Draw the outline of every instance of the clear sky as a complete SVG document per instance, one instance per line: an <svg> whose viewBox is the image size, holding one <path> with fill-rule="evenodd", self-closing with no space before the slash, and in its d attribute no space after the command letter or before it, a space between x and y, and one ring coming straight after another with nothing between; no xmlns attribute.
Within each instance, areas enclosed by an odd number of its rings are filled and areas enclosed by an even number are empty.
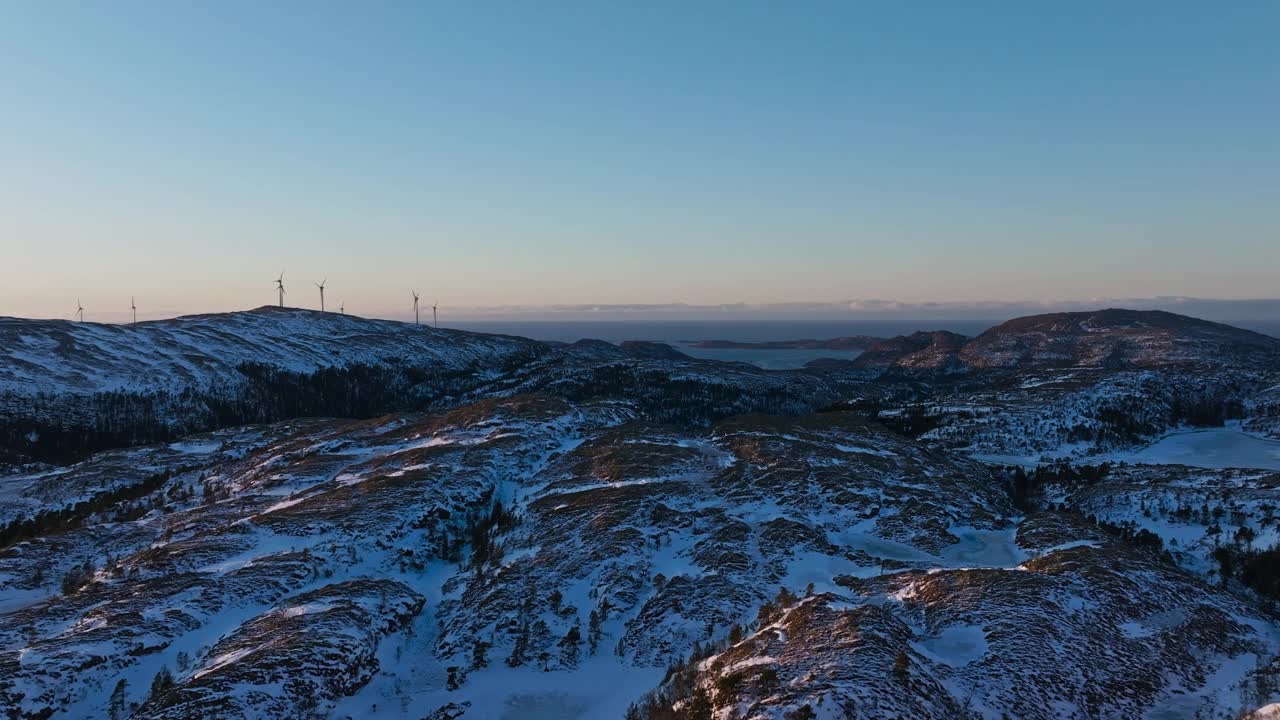
<svg viewBox="0 0 1280 720"><path fill-rule="evenodd" d="M1280 283L1280 2L456 2L31 2L4 2L0 34L0 315L70 316L77 296L102 320L137 295L145 314L237 309L274 302L273 277L284 267L292 304L316 305L315 281L330 277L329 300L368 315L404 312L411 287L449 307L499 304L831 301L855 298L956 301L1148 296L1277 297Z"/></svg>

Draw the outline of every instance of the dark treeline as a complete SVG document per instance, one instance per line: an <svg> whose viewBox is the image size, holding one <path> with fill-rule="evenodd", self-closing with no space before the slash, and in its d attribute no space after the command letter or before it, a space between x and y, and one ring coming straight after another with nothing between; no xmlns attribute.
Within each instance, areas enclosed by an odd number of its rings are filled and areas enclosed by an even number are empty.
<svg viewBox="0 0 1280 720"><path fill-rule="evenodd" d="M1259 594L1273 609L1280 600L1280 547L1261 550L1251 547L1256 534L1251 528L1242 527L1226 542L1215 548L1212 555L1218 564L1220 581L1225 585L1236 579Z"/></svg>
<svg viewBox="0 0 1280 720"><path fill-rule="evenodd" d="M1244 404L1240 399L1232 397L1222 398L1208 396L1199 398L1179 399L1170 404L1175 424L1184 424L1199 427L1222 427L1227 420L1244 418Z"/></svg>
<svg viewBox="0 0 1280 720"><path fill-rule="evenodd" d="M181 429L162 419L174 414L178 409L192 404L193 398L188 394L133 393L113 391L87 396L61 396L39 395L29 398L0 397L0 407L7 410L0 414L0 462L21 462L32 459L57 462L77 460L97 450L172 440L180 435Z"/></svg>
<svg viewBox="0 0 1280 720"><path fill-rule="evenodd" d="M1024 512L1037 509L1039 505L1038 491L1044 484L1081 485L1092 485L1103 481L1110 475L1112 468L1110 463L1104 462L1098 465L1079 465L1063 460L1038 466L1029 473L1023 467L1013 467L1008 470L1010 500L1015 507Z"/></svg>
<svg viewBox="0 0 1280 720"><path fill-rule="evenodd" d="M88 499L54 510L45 510L30 518L20 517L0 528L0 548L52 533L62 532L80 527L91 516L111 509L121 503L130 502L146 496L161 488L173 477L189 471L191 468L180 467L151 475L139 482L98 492Z"/></svg>
<svg viewBox="0 0 1280 720"><path fill-rule="evenodd" d="M1131 398L1126 402L1114 402L1102 405L1093 414L1096 426L1080 426L1073 428L1068 439L1074 442L1091 441L1101 444L1131 444L1161 433L1171 427L1186 425L1194 427L1221 427L1228 420L1244 417L1244 405L1237 395L1206 392L1200 394L1174 395L1167 400L1167 412L1152 414L1152 406L1143 398Z"/></svg>
<svg viewBox="0 0 1280 720"><path fill-rule="evenodd" d="M393 360L384 366L357 365L324 368L313 373L292 372L258 362L239 365L244 384L198 392L188 389L173 393L104 392L89 396L36 396L32 398L0 397L0 408L7 408L0 423L0 462L44 461L62 463L75 461L99 450L173 440L192 433L242 425L314 416L365 418L391 412L433 409L478 386L483 379L474 371L440 372Z"/></svg>
<svg viewBox="0 0 1280 720"><path fill-rule="evenodd" d="M387 366L354 365L342 368L324 368L313 373L297 373L262 364L244 364L238 368L250 381L247 390L236 394L232 400L212 399L207 402L218 426L228 426L306 416L371 417L389 412L426 409L447 395L464 392L475 384L470 373L462 376L398 364Z"/></svg>
<svg viewBox="0 0 1280 720"><path fill-rule="evenodd" d="M918 437L940 426L944 418L939 414L930 414L925 405L917 403L909 406L900 413L883 415L875 414L874 418L887 428L899 434L914 438Z"/></svg>
<svg viewBox="0 0 1280 720"><path fill-rule="evenodd" d="M436 371L393 359L383 366L357 365L300 373L260 363L245 363L238 368L245 382L202 392L150 393L112 392L86 396L1 397L0 462L50 461L60 463L73 462L99 450L157 442L169 442L195 432L303 417L367 418L387 413L441 409L462 400L487 380L477 369L455 372ZM665 370L610 363L570 378L549 375L547 385L535 389L572 400L623 399L634 401L643 415L657 422L704 426L726 417L747 413L798 414L815 410L831 401L829 389L822 383L740 385L687 378L674 379ZM531 358L515 357L493 371L504 374Z"/></svg>
<svg viewBox="0 0 1280 720"><path fill-rule="evenodd" d="M425 568L425 561L432 557L460 563L465 550L469 548L468 567L481 570L490 563L500 563L505 550L500 538L520 523L520 518L504 506L501 500L493 500L495 488L489 487L464 513L441 508L433 508L414 521L414 527L426 531L426 552L419 557L414 553L406 557L406 564L419 570Z"/></svg>
<svg viewBox="0 0 1280 720"><path fill-rule="evenodd" d="M1164 542L1159 535L1145 528L1140 527L1136 522L1132 521L1121 523L1114 523L1091 515L1086 517L1101 529L1133 546L1149 548L1158 552L1164 551Z"/></svg>
<svg viewBox="0 0 1280 720"><path fill-rule="evenodd" d="M1145 407L1132 407L1127 405L1105 404L1093 411L1092 416L1093 424L1077 424L1068 431L1066 439L1073 443L1085 441L1095 443L1100 446L1125 445L1133 444L1160 433L1169 425L1172 419L1156 418L1149 417Z"/></svg>
<svg viewBox="0 0 1280 720"><path fill-rule="evenodd" d="M1112 470L1110 463L1103 462L1097 465L1075 465L1065 460L1039 466L1029 473L1021 467L1013 468L1009 473L1009 488L1010 498L1015 507L1025 512L1038 509L1042 505L1039 490L1043 485L1050 484L1067 486L1080 485L1092 485L1102 482L1108 478ZM1083 516L1105 532L1132 545L1151 548L1158 552L1164 550L1163 540L1156 534L1139 526L1136 522L1114 523L1092 515ZM1049 504L1049 510L1066 511L1070 508Z"/></svg>

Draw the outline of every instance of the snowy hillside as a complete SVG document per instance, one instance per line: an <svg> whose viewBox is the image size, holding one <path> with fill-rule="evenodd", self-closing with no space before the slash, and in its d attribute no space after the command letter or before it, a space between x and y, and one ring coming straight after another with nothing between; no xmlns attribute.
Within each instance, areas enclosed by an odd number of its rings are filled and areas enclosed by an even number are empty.
<svg viewBox="0 0 1280 720"><path fill-rule="evenodd" d="M929 335L881 348L877 367L782 371L690 359L661 344L582 342L562 346L301 311L266 309L121 328L12 320L0 360L7 383L0 415L11 465L0 465L0 705L15 719L319 718L664 720L1229 718L1280 701L1280 479L1271 468L1277 371L1252 364L993 368L957 372L956 337ZM35 448L75 451L60 464L31 461Z"/></svg>
<svg viewBox="0 0 1280 720"><path fill-rule="evenodd" d="M399 322L365 319L350 315L268 306L245 312L192 316L127 325L120 325L0 318L0 393L19 395L90 394L115 391L150 392L202 391L234 387L243 380L236 369L243 364L262 363L290 372L311 373L322 368L400 363L447 372L497 364L503 357L540 350L539 344L519 338L442 330Z"/></svg>
<svg viewBox="0 0 1280 720"><path fill-rule="evenodd" d="M494 375L548 351L542 344L521 338L470 333L290 308L263 307L249 312L196 316L126 326L0 318L0 456L72 459L91 450L174 438L193 431L310 415L369 415L394 409L426 407L478 385Z"/></svg>
<svg viewBox="0 0 1280 720"><path fill-rule="evenodd" d="M1280 339L1226 325L1161 311L1139 311L1111 309L1094 312L1060 313L1014 319L988 330L965 345L960 354L961 360L971 367L1089 366L1098 367L1148 367L1183 364L1273 369L1280 361Z"/></svg>
<svg viewBox="0 0 1280 720"><path fill-rule="evenodd" d="M1264 370L1280 367L1280 339L1230 326L1166 312L1109 309L1093 312L1058 313L1017 318L996 326L969 340L950 332L922 332L877 343L854 362L863 367L889 367L903 370L1012 369L1026 370L1061 367L1108 368L1112 369L1187 366Z"/></svg>
<svg viewBox="0 0 1280 720"><path fill-rule="evenodd" d="M10 479L10 508L59 510L57 487L78 498L124 463L165 477L151 491L101 509L85 506L81 523L13 545L0 558L6 601L0 635L0 698L27 716L105 717L117 686L125 709L140 718L219 717L619 717L700 646L709 649L689 682L743 717L780 718L803 707L861 717L1095 717L1160 706L1213 707L1232 702L1260 656L1274 654L1277 628L1262 611L1148 552L1112 540L1097 526L1053 514L1022 519L1000 477L980 464L932 451L847 414L738 418L697 433L643 423L629 404L522 396L463 407L446 414L287 424L193 438L184 444L109 453L79 465ZM1055 647L1110 648L1117 661L1099 668L1088 653L1061 657ZM1142 685L1126 685L1135 668L1152 676ZM908 657L904 680L892 671L900 653Z"/></svg>

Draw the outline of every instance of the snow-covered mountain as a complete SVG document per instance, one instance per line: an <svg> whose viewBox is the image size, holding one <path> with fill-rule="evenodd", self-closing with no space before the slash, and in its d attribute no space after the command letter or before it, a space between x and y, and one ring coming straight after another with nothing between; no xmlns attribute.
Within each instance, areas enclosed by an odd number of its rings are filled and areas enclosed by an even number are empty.
<svg viewBox="0 0 1280 720"><path fill-rule="evenodd" d="M313 415L368 415L391 410L429 407L478 385L494 375L548 351L543 344L516 337L479 334L290 308L263 307L249 312L193 316L126 326L0 318L0 457L70 459L101 448L176 438L186 433L246 423Z"/></svg>
<svg viewBox="0 0 1280 720"><path fill-rule="evenodd" d="M1273 609L1280 598L1280 481L1268 470L1121 464L1122 453L1177 426L1266 419L1279 381L1266 368L1175 363L1145 367L1032 367L903 376L874 369L779 371L690 359L662 346L587 342L561 346L295 311L266 311L174 321L155 337L167 350L127 350L111 328L70 328L78 357L41 374L34 360L4 360L6 378L29 377L6 386L16 398L106 397L104 388L196 398L168 419L221 401L280 403L259 423L183 423L166 442L102 449L73 464L16 463L0 471L0 705L14 718L575 718L795 720L799 718L1219 718L1280 702L1280 623ZM972 455L1064 455L1065 461L1017 471ZM61 352L38 341L68 330L54 322L11 335L57 361ZM915 354L940 344L929 338L903 347ZM136 368L155 361L154 379Z"/></svg>
<svg viewBox="0 0 1280 720"><path fill-rule="evenodd" d="M1093 312L1060 313L1025 317L1008 321L983 333L965 345L960 352L960 360L971 367L1027 368L1061 366L1082 366L1120 368L1178 365L1228 367L1239 369L1273 369L1280 365L1280 339L1222 324L1162 311L1141 311L1110 309Z"/></svg>
<svg viewBox="0 0 1280 720"><path fill-rule="evenodd" d="M296 373L312 373L324 368L403 363L411 367L451 372L470 368L498 366L509 357L542 351L542 344L521 338L445 330L399 322L367 319L351 315L265 306L252 311L183 317L122 326L52 320L0 319L0 392L21 396L101 393L118 391L142 393L196 391L233 388L244 381L237 369L246 364L261 364Z"/></svg>
<svg viewBox="0 0 1280 720"><path fill-rule="evenodd" d="M874 345L854 362L866 367L890 367L908 370L1005 369L1029 370L1059 367L1086 367L1119 369L1175 366L1274 369L1280 365L1280 339L1225 325L1166 312L1111 309L1098 311L1045 314L1013 319L996 326L969 340L950 332L923 332L886 340Z"/></svg>

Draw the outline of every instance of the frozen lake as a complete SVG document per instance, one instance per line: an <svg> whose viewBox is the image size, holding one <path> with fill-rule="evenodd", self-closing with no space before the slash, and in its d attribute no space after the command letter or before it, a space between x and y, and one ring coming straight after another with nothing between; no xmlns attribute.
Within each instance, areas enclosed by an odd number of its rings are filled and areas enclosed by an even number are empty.
<svg viewBox="0 0 1280 720"><path fill-rule="evenodd" d="M1027 553L1016 544L1016 526L1000 530L979 530L965 527L953 526L948 530L959 539L956 543L943 549L940 555L934 555L906 544L860 532L847 531L837 535L837 541L841 544L861 550L874 557L909 562L926 562L938 567L991 568L1008 568L1015 567L1027 559Z"/></svg>
<svg viewBox="0 0 1280 720"><path fill-rule="evenodd" d="M957 625L943 629L934 636L910 643L915 650L935 661L954 667L960 667L982 659L988 651L988 645L985 633L981 627L974 625Z"/></svg>
<svg viewBox="0 0 1280 720"><path fill-rule="evenodd" d="M1178 464L1207 468L1253 468L1280 470L1280 441L1249 434L1239 429L1238 424L1225 427L1184 431L1172 433L1141 449L1107 454L1104 459L1147 464Z"/></svg>

